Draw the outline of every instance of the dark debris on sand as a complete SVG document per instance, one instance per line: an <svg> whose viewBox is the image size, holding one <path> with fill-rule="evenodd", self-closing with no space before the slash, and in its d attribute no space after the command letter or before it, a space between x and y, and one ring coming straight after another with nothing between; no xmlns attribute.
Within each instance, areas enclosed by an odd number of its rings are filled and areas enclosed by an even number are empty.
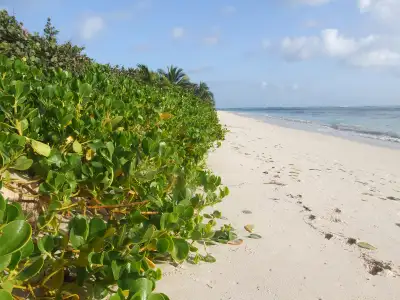
<svg viewBox="0 0 400 300"><path fill-rule="evenodd" d="M383 261L378 261L372 258L368 257L364 255L363 258L368 269L370 274L374 276L375 276L384 271L385 270L392 270L392 267L390 263L382 262Z"/></svg>

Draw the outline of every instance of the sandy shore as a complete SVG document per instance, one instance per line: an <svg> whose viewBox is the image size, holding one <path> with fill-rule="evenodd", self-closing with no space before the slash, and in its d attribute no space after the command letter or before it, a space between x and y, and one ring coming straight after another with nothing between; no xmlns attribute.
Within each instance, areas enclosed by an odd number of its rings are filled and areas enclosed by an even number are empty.
<svg viewBox="0 0 400 300"><path fill-rule="evenodd" d="M164 268L165 274L158 286L158 290L165 292L174 300L228 300L274 299L285 300L389 300L400 299L400 151L364 144L322 134L280 127L229 113L219 112L220 120L230 131L221 148L211 153L208 162L211 169L223 178L223 182L230 188L231 194L217 207L236 229L238 234L245 242L240 246L220 245L211 247L209 251L218 259L216 263ZM349 237L371 244L378 249L370 250L348 244ZM242 227L247 224L254 224L255 232L263 237L257 240L247 238L248 234ZM250 210L252 214L245 214L242 210Z"/></svg>

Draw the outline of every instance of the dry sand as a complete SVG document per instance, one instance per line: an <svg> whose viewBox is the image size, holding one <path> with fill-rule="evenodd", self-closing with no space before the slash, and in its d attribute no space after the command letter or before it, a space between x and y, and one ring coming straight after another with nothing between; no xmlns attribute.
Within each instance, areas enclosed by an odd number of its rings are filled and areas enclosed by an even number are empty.
<svg viewBox="0 0 400 300"><path fill-rule="evenodd" d="M220 120L230 130L222 146L210 154L208 162L211 169L222 178L224 183L230 188L231 194L217 207L236 229L238 234L245 241L241 246L221 245L210 247L209 251L218 259L214 264L202 263L196 267L187 263L177 268L170 266L164 267L164 278L159 283L157 289L166 293L174 300L242 300L260 299L299 300L392 300L400 298L400 151L369 145L321 134L285 128L225 112L219 112ZM376 247L376 250L367 250L347 243L347 238L355 238L359 242L366 242ZM247 224L255 224L255 233L262 235L262 239L248 239L248 234L242 227ZM242 210L250 210L252 214L245 214Z"/></svg>

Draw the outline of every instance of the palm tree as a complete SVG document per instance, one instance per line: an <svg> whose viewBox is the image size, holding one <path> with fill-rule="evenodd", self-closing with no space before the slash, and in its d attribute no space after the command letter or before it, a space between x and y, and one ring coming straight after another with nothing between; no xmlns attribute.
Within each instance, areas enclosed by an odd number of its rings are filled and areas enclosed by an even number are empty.
<svg viewBox="0 0 400 300"><path fill-rule="evenodd" d="M152 73L147 66L142 64L138 64L137 67L136 71L137 73L138 79L144 82L145 82L149 83L153 81L154 77Z"/></svg>
<svg viewBox="0 0 400 300"><path fill-rule="evenodd" d="M170 83L184 87L186 87L190 84L188 76L184 73L183 69L179 68L175 66L172 65L167 67L167 71L160 69L159 68L158 73L166 78L167 78Z"/></svg>
<svg viewBox="0 0 400 300"><path fill-rule="evenodd" d="M214 95L210 90L208 85L204 82L200 82L195 91L196 96L197 96L205 101L212 103L214 103Z"/></svg>

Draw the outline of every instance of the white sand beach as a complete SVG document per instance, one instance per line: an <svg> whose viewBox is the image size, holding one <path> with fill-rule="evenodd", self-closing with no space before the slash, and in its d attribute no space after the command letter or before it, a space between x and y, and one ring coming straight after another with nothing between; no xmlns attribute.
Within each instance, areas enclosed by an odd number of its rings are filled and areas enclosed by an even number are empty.
<svg viewBox="0 0 400 300"><path fill-rule="evenodd" d="M221 147L210 153L208 163L210 168L220 176L232 193L217 207L236 229L239 238L245 240L241 246L221 245L209 247L209 252L217 258L217 263L192 265L186 263L179 267L164 267L164 278L159 283L157 289L167 294L174 300L253 300L269 299L274 300L390 300L400 299L400 151L356 142L322 134L280 127L226 112L219 112L221 122L227 126L229 132ZM254 232L261 235L263 239L250 239L242 226L252 223L255 227ZM369 250L348 242L349 237L373 245L377 250ZM245 214L242 210L249 210L252 214Z"/></svg>

